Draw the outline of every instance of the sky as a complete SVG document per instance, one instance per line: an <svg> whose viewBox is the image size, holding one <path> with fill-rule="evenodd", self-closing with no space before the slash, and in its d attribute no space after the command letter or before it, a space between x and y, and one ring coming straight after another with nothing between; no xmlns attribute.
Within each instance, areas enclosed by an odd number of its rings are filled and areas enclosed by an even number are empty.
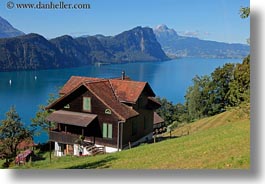
<svg viewBox="0 0 265 184"><path fill-rule="evenodd" d="M8 9L6 5L10 0L0 0L0 16L7 20L16 28L26 33L38 33L49 39L64 35L76 36L101 34L111 36L133 28L137 26L150 27L155 27L160 24L164 24L176 30L181 35L197 37L201 39L218 41L230 43L245 43L250 36L250 19L241 19L239 13L240 7L249 6L249 0L36 0L38 1L28 0L11 0L15 3L37 3L40 1L44 4L49 2L58 3L62 1L65 3L85 3L90 4L90 9L67 10L27 9L20 9L16 8Z"/></svg>

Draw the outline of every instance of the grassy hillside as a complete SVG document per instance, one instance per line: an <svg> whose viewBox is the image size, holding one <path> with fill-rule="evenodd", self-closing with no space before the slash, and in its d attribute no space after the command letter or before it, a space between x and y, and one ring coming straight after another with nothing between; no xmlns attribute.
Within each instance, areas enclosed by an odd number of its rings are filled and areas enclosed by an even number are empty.
<svg viewBox="0 0 265 184"><path fill-rule="evenodd" d="M52 162L50 163L47 152L44 156L45 160L39 161L16 168L47 168L51 169L56 168L64 168L68 169L83 168L93 169L98 168L123 169L184 169L195 168L220 169L233 168L246 169L250 168L250 124L248 108L236 108L218 115L200 120L191 124L184 125L171 133L173 138L169 139L167 134L164 135L164 140L153 144L145 144L135 148L117 153L94 156L95 157L79 157L69 156L58 158L52 157Z"/></svg>

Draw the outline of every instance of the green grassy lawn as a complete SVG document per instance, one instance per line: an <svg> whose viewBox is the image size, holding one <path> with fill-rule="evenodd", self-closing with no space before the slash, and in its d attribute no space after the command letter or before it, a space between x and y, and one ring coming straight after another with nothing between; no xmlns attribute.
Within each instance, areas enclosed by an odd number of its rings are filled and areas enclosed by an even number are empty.
<svg viewBox="0 0 265 184"><path fill-rule="evenodd" d="M213 169L250 169L250 121L249 114L239 109L234 109L212 117L202 119L198 121L181 127L172 132L172 139L166 138L169 134L168 133L164 135L164 140L153 144L144 144L132 149L116 153L95 156L93 157L77 157L73 156L57 157L53 157L50 163L48 152L43 155L44 160L28 163L23 166L13 166L13 168L28 168L51 169L73 169L77 168L100 169L182 169L198 169L202 168Z"/></svg>

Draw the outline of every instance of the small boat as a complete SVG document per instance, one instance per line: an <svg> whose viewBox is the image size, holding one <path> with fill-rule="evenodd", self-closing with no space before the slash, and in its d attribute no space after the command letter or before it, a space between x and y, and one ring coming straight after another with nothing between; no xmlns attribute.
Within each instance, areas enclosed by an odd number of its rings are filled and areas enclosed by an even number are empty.
<svg viewBox="0 0 265 184"><path fill-rule="evenodd" d="M12 80L10 78L9 83L10 86L12 84Z"/></svg>

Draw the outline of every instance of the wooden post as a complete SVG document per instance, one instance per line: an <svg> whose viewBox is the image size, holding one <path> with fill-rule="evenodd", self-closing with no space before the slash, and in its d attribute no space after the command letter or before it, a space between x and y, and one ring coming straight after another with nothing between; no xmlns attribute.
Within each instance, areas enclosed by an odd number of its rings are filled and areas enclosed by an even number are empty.
<svg viewBox="0 0 265 184"><path fill-rule="evenodd" d="M131 149L131 145L130 140L128 144L129 144L129 149Z"/></svg>
<svg viewBox="0 0 265 184"><path fill-rule="evenodd" d="M68 144L66 144L66 153L64 154L68 155Z"/></svg>
<svg viewBox="0 0 265 184"><path fill-rule="evenodd" d="M32 163L32 152L30 155L30 160L29 158L30 167Z"/></svg>
<svg viewBox="0 0 265 184"><path fill-rule="evenodd" d="M120 137L120 141L121 151L123 148L123 123L125 122L122 122L121 125L121 130L120 135L121 133Z"/></svg>
<svg viewBox="0 0 265 184"><path fill-rule="evenodd" d="M156 143L156 135L154 135L154 143Z"/></svg>
<svg viewBox="0 0 265 184"><path fill-rule="evenodd" d="M50 164L51 162L51 141L49 139L49 151L50 153L49 152ZM49 122L49 133L51 130L51 122Z"/></svg>

